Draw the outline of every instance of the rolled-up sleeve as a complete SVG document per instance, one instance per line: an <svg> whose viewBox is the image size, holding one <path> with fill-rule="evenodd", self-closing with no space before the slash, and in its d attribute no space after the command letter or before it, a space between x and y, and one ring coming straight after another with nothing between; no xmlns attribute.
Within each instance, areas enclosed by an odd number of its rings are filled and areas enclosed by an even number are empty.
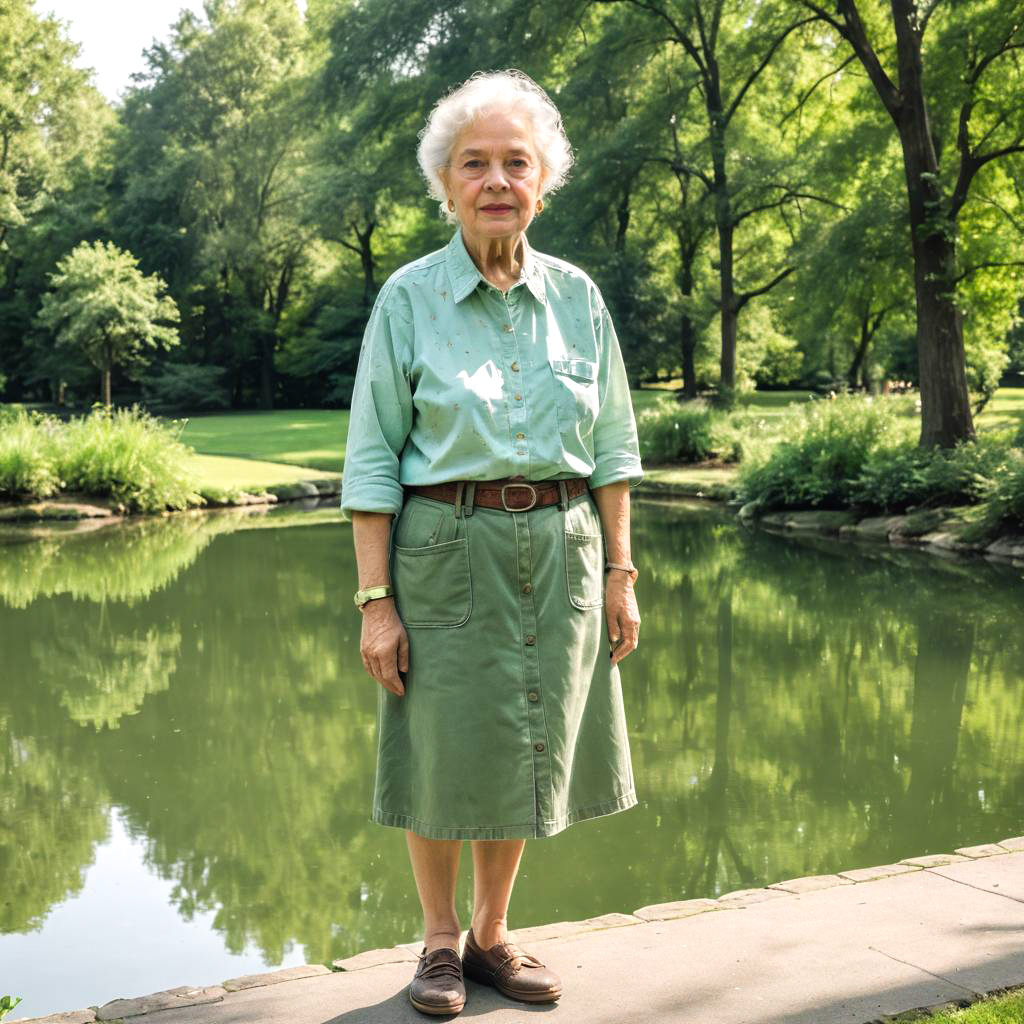
<svg viewBox="0 0 1024 1024"><path fill-rule="evenodd" d="M637 431L627 375L618 339L610 315L602 300L598 300L597 327L600 350L599 381L599 398L600 404L593 431L595 467L590 477L591 488L625 480L633 488L643 480Z"/></svg>
<svg viewBox="0 0 1024 1024"><path fill-rule="evenodd" d="M412 426L413 409L409 368L411 353L411 317L407 320L393 299L394 289L384 288L378 296L365 328L353 389L344 463L340 508L345 511L355 510L398 513L403 507L403 489L399 477L400 456Z"/></svg>

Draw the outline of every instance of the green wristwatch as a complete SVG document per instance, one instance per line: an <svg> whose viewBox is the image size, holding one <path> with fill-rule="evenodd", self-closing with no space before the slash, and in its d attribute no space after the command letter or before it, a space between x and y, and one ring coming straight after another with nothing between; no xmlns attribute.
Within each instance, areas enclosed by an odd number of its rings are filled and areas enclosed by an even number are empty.
<svg viewBox="0 0 1024 1024"><path fill-rule="evenodd" d="M376 599L393 595L392 587L388 585L380 585L358 590L354 593L354 602L357 607L361 609L370 601Z"/></svg>

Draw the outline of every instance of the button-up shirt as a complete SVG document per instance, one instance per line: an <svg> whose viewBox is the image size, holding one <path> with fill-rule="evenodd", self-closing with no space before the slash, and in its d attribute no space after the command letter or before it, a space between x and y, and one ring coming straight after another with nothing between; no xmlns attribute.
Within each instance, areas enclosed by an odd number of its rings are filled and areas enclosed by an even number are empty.
<svg viewBox="0 0 1024 1024"><path fill-rule="evenodd" d="M561 259L535 251L522 235L523 257L520 278L506 294L486 280L474 264L458 227L447 246L397 269L378 293L365 330L353 387L340 508L397 513L403 506L403 485L513 477L538 481L586 475L592 488L623 480L634 486L643 480L634 413L619 342L598 287L584 271Z"/></svg>

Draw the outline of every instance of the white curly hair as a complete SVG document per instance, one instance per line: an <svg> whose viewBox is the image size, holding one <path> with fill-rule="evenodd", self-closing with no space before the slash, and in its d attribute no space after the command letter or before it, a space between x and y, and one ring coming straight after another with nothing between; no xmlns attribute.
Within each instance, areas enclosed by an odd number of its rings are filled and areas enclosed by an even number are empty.
<svg viewBox="0 0 1024 1024"><path fill-rule="evenodd" d="M418 137L417 159L428 186L429 196L439 202L441 216L450 224L457 224L457 216L447 208L447 193L439 173L441 169L450 166L451 154L459 133L481 113L501 111L525 115L531 125L538 154L546 171L540 193L542 197L558 189L566 180L574 159L559 111L543 89L526 74L516 69L491 72L478 71L436 103Z"/></svg>

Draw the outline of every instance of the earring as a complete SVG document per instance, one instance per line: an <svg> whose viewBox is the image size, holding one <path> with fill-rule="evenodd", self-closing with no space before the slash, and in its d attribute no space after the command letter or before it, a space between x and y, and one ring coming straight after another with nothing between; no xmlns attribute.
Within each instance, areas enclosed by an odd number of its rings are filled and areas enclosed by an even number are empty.
<svg viewBox="0 0 1024 1024"><path fill-rule="evenodd" d="M453 200L450 197L447 202L447 207L450 212L455 212L455 205Z"/></svg>
<svg viewBox="0 0 1024 1024"><path fill-rule="evenodd" d="M544 202L542 199L538 199L536 206L536 211L538 214L543 210L544 206Z"/></svg>

